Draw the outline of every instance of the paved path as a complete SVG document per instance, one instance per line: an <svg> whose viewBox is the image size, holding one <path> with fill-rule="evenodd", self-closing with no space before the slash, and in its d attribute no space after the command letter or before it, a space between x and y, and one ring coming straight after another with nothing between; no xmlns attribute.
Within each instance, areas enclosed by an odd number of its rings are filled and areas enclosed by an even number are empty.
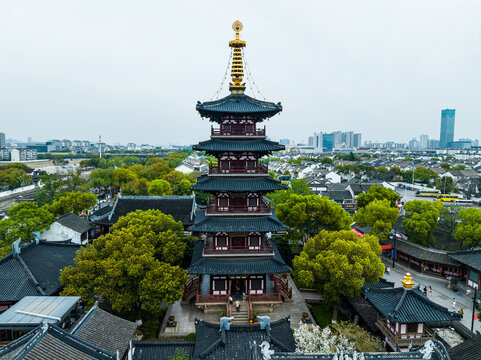
<svg viewBox="0 0 481 360"><path fill-rule="evenodd" d="M419 284L421 289L431 286L433 290L430 296L428 291L428 296L432 301L441 305L453 312L452 303L452 299L456 298L456 303L454 311L458 311L463 308L464 314L462 322L467 328L471 329L472 310L473 304L472 296L467 296L465 290L461 290L461 296L458 296L458 294L445 286L446 280L440 277L421 273L400 264L396 262L394 270L392 267L392 261L386 258L382 258L382 260L385 265L390 267L390 274L385 273L384 278L387 280L395 283L395 287L402 286L401 281L406 273L410 272L413 277L413 281L417 284ZM481 331L481 321L475 320L473 331Z"/></svg>

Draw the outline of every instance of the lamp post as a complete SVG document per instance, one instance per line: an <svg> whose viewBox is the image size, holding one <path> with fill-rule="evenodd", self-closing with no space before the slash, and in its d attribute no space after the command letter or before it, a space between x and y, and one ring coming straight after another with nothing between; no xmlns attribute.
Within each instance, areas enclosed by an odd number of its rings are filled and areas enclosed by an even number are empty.
<svg viewBox="0 0 481 360"><path fill-rule="evenodd" d="M474 317L476 313L477 307L477 288L475 288L474 292L473 305L473 309L471 323L471 331L473 331L474 323Z"/></svg>

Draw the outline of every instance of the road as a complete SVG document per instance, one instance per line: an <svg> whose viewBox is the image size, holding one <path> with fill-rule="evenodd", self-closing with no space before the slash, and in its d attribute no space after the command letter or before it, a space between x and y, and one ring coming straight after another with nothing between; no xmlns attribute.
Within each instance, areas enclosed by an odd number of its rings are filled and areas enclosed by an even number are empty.
<svg viewBox="0 0 481 360"><path fill-rule="evenodd" d="M428 294L429 299L436 303L445 307L452 311L458 311L463 308L464 314L462 322L467 328L471 329L471 325L473 302L472 297L466 295L466 290L462 291L460 296L450 289L446 288L445 284L446 280L443 278L419 273L396 262L394 270L392 267L392 262L386 258L382 258L382 260L385 265L390 267L390 274L385 273L384 278L389 281L394 282L396 287L402 286L401 281L406 273L410 272L416 285L419 284L421 289L431 286L433 290L431 295ZM473 331L481 331L481 321L475 319ZM452 308L452 301L454 297L456 301L455 309Z"/></svg>

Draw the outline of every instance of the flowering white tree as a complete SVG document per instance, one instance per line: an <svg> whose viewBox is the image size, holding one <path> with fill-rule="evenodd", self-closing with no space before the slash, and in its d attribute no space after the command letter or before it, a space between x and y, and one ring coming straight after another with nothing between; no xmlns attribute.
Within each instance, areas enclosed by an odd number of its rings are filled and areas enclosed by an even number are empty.
<svg viewBox="0 0 481 360"><path fill-rule="evenodd" d="M335 335L328 326L322 329L319 326L310 324L305 324L301 322L298 328L294 330L294 337L296 344L296 352L301 353L322 353L345 352L352 352L354 349L354 344L351 344L347 338L342 335Z"/></svg>

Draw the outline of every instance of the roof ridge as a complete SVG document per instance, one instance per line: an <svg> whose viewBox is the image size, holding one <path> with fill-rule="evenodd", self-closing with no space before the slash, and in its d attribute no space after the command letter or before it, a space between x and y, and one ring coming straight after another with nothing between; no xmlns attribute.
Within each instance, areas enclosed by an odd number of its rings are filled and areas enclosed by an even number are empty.
<svg viewBox="0 0 481 360"><path fill-rule="evenodd" d="M104 359L111 359L113 360L117 358L115 355L78 337L71 334L57 326L51 323L47 323L47 332L58 339L65 341L69 345L79 350L87 353L92 356L96 356L98 359L100 355Z"/></svg>
<svg viewBox="0 0 481 360"><path fill-rule="evenodd" d="M88 319L90 319L93 314L97 311L98 308L97 301L92 307L82 318L71 331L70 333L73 335L76 335L81 329L85 324Z"/></svg>
<svg viewBox="0 0 481 360"><path fill-rule="evenodd" d="M44 290L42 288L40 284L28 267L24 261L21 257L19 253L16 257L16 258L19 262L21 266L27 275L32 281L40 294L46 296L46 294Z"/></svg>

